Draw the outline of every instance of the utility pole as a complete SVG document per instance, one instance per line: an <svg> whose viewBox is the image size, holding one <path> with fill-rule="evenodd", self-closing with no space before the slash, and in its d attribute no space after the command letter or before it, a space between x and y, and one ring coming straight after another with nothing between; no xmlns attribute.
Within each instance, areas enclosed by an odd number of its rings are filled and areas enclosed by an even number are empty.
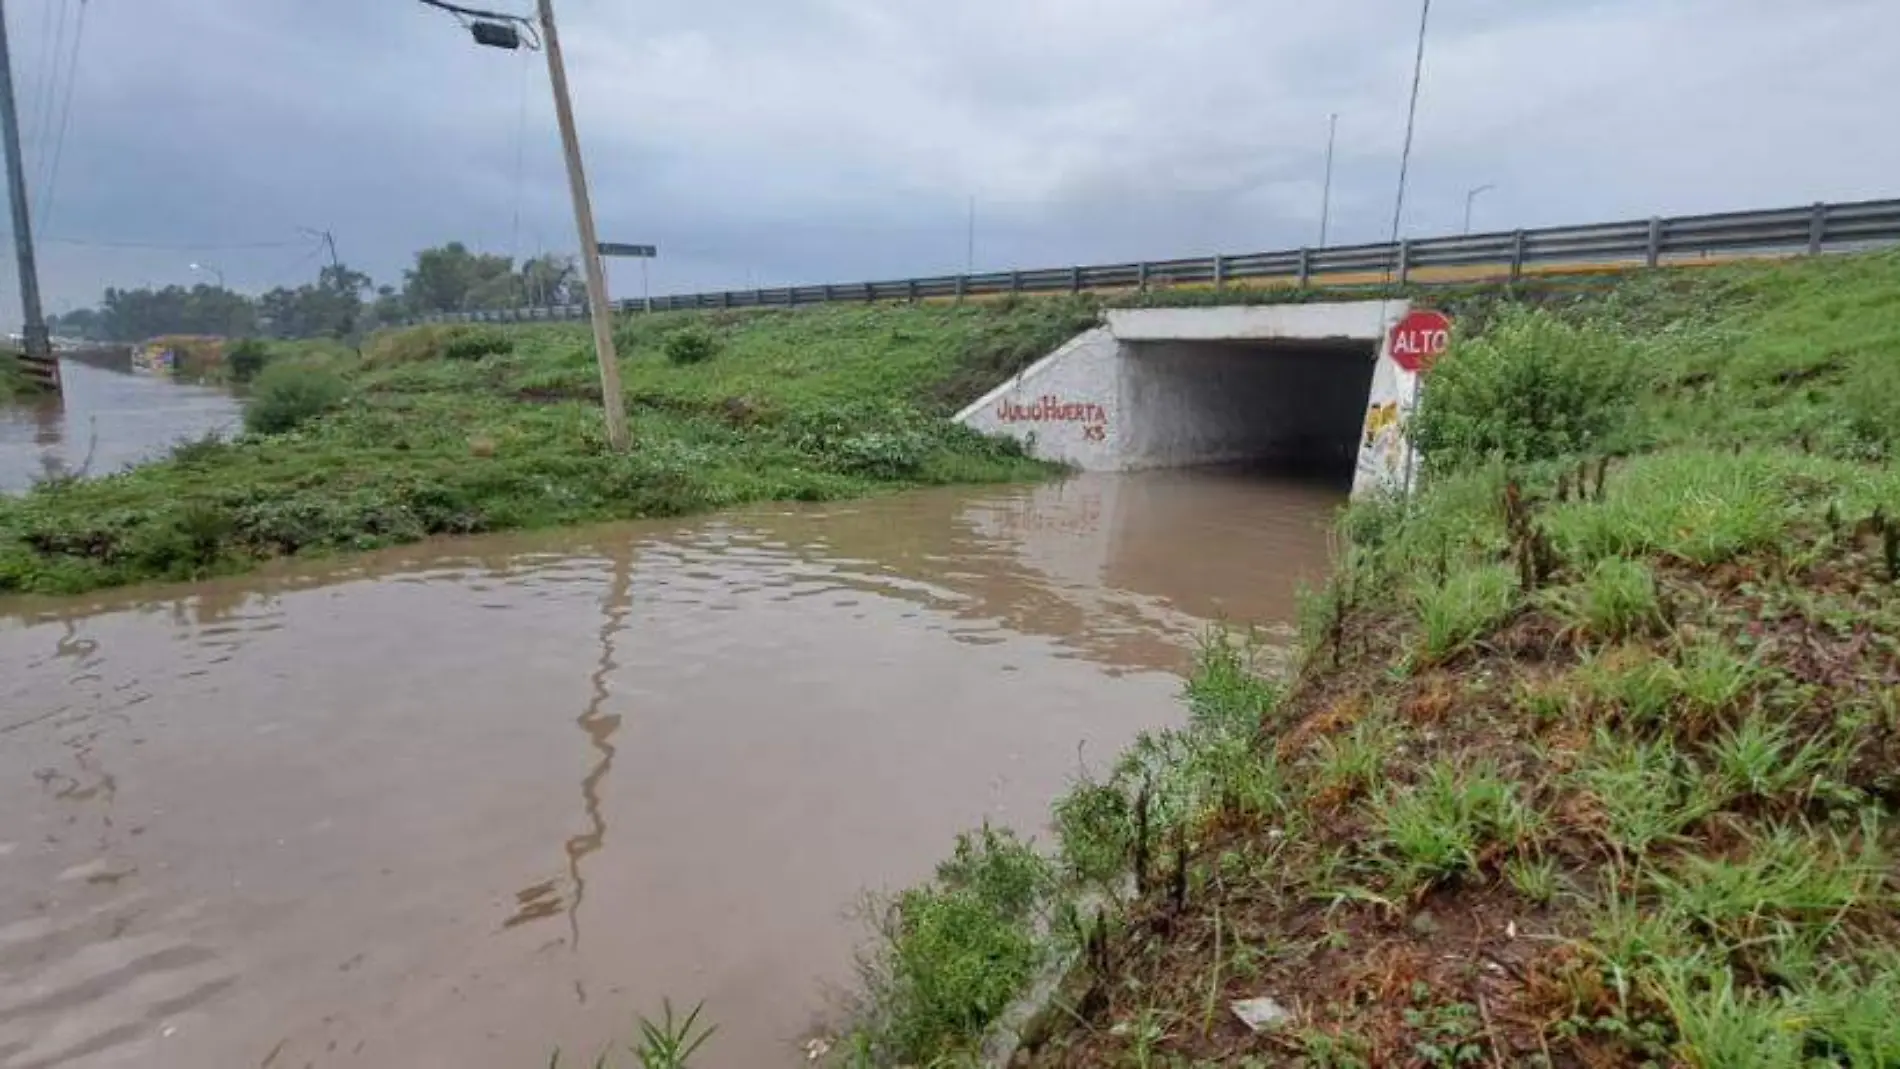
<svg viewBox="0 0 1900 1069"><path fill-rule="evenodd" d="M1327 242L1330 207L1330 191L1332 183L1334 166L1334 155L1338 117L1336 111L1329 116L1329 130L1325 160L1324 176L1318 242L1319 248L1326 248Z"/></svg>
<svg viewBox="0 0 1900 1069"><path fill-rule="evenodd" d="M616 451L625 451L630 445L623 392L619 374L605 276L583 166L551 0L538 0L539 16L566 161L588 291L589 306L603 392L604 413L609 445Z"/></svg>
<svg viewBox="0 0 1900 1069"><path fill-rule="evenodd" d="M52 354L49 334L43 317L31 225L8 40L4 0L0 0L0 136L4 136L12 220L18 265L23 323L22 336L25 357L29 363L45 369L54 388L58 388L57 363Z"/></svg>
<svg viewBox="0 0 1900 1069"><path fill-rule="evenodd" d="M626 451L630 440L612 330L611 307L583 166L551 0L538 0L538 18L470 7L451 0L420 0L424 5L452 13L464 22L478 44L509 50L522 47L520 28L536 29L546 55L581 247L579 252L585 273L588 303L603 394L603 411L609 445L616 451Z"/></svg>

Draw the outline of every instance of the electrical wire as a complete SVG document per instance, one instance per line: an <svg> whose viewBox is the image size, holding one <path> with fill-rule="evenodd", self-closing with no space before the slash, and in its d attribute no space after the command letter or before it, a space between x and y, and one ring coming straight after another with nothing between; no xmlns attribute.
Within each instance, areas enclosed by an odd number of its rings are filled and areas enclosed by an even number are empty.
<svg viewBox="0 0 1900 1069"><path fill-rule="evenodd" d="M27 142L37 151L43 149L46 130L39 118L54 90L52 83L56 73L58 57L63 51L63 35L67 9L65 3L56 7L49 1L42 9L46 19L42 24L40 39L40 65L35 75L33 93L26 102L25 115L28 123ZM34 170L42 160L36 158Z"/></svg>
<svg viewBox="0 0 1900 1069"><path fill-rule="evenodd" d="M175 251L184 252L245 250L258 249L285 248L303 245L301 241L282 241L231 243L172 243L100 240L63 237L35 237L38 243L96 248Z"/></svg>
<svg viewBox="0 0 1900 1069"><path fill-rule="evenodd" d="M42 183L41 204L38 216L42 226L50 225L62 158L64 143L69 126L87 13L89 6L88 0L79 0L79 4L72 46L66 73L67 80L54 137L50 161Z"/></svg>
<svg viewBox="0 0 1900 1069"><path fill-rule="evenodd" d="M510 247L511 257L517 261L521 260L520 251L521 220L524 192L524 173L529 61L523 56L518 99L517 127L515 134L515 155L513 205Z"/></svg>

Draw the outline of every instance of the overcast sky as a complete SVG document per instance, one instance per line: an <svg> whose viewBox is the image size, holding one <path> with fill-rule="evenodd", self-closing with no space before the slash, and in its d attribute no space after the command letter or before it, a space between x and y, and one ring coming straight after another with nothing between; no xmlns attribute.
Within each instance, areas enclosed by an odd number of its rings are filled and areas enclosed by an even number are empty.
<svg viewBox="0 0 1900 1069"><path fill-rule="evenodd" d="M1389 228L1418 10L1414 0L557 0L602 238L659 244L653 291L897 277L962 269L969 198L975 197L977 268L1025 267L1287 248L1315 240L1328 113L1340 113L1332 234L1336 241L1383 240ZM94 302L103 286L187 283L220 269L234 288L257 290L313 277L316 249L297 227L329 228L348 263L395 283L417 247L453 240L519 257L575 245L543 57L477 48L455 21L412 0L89 0L57 182L44 201L61 96L46 90L49 60L69 54L81 0L13 0L8 9L49 312ZM1885 0L1435 0L1404 229L1415 236L1456 230L1468 187L1496 184L1476 206L1480 230L1900 195L1899 1ZM17 282L7 257L0 317L17 321ZM638 295L639 271L626 261L614 267L618 295ZM530 0L487 0L520 11Z"/></svg>

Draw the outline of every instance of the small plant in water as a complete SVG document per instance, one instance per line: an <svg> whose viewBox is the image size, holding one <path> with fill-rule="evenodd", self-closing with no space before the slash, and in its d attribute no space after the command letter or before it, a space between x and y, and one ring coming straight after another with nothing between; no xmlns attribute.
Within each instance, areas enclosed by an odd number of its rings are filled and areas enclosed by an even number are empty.
<svg viewBox="0 0 1900 1069"><path fill-rule="evenodd" d="M691 1059L717 1030L717 1025L699 1023L704 1003L697 1004L682 1018L677 1016L669 1000L663 1000L662 1017L657 1021L640 1014L636 1020L638 1040L627 1048L639 1069L687 1069ZM601 1052L590 1062L592 1069L607 1069L616 1063L610 1060L610 1052ZM564 1064L560 1050L550 1056L549 1069L560 1069Z"/></svg>

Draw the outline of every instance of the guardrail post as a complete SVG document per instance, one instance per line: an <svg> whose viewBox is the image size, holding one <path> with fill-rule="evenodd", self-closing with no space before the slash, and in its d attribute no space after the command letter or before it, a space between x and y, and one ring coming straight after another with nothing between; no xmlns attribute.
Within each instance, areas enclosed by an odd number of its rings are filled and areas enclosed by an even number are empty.
<svg viewBox="0 0 1900 1069"><path fill-rule="evenodd" d="M822 291L823 301L827 303L834 301L833 288L831 284L824 284Z"/></svg>
<svg viewBox="0 0 1900 1069"><path fill-rule="evenodd" d="M766 303L765 291L761 288L754 291L754 304L763 307Z"/></svg>
<svg viewBox="0 0 1900 1069"><path fill-rule="evenodd" d="M1646 245L1645 264L1651 268L1659 267L1660 262L1663 223L1660 217L1652 217L1649 222Z"/></svg>
<svg viewBox="0 0 1900 1069"><path fill-rule="evenodd" d="M874 301L874 285L868 282L863 284L863 298L865 302L870 303Z"/></svg>
<svg viewBox="0 0 1900 1069"><path fill-rule="evenodd" d="M1012 294L1021 292L1021 271L1011 271L1010 290Z"/></svg>
<svg viewBox="0 0 1900 1069"><path fill-rule="evenodd" d="M958 304L963 303L967 290L967 275L960 274L956 276L955 285L955 299Z"/></svg>
<svg viewBox="0 0 1900 1069"><path fill-rule="evenodd" d="M1810 255L1818 255L1822 250L1824 241L1827 217L1827 206L1825 202L1816 202L1813 206L1810 220L1808 250Z"/></svg>
<svg viewBox="0 0 1900 1069"><path fill-rule="evenodd" d="M1070 292L1073 294L1080 292L1082 283L1082 270L1080 266L1073 266L1070 270Z"/></svg>
<svg viewBox="0 0 1900 1069"><path fill-rule="evenodd" d="M1510 278L1513 283L1521 278L1525 261L1526 235L1524 230L1520 229L1514 232L1512 239L1510 270Z"/></svg>
<svg viewBox="0 0 1900 1069"><path fill-rule="evenodd" d="M1397 255L1398 259L1397 272L1397 281L1400 286L1406 285L1409 278L1410 260L1409 249L1410 243L1409 239L1401 239L1398 246Z"/></svg>
<svg viewBox="0 0 1900 1069"><path fill-rule="evenodd" d="M1306 288L1309 284L1311 269L1311 250L1307 247L1302 247L1299 252L1297 271L1297 286L1302 289Z"/></svg>
<svg viewBox="0 0 1900 1069"><path fill-rule="evenodd" d="M1223 255L1217 254L1213 257L1212 265L1213 283L1216 290L1224 289L1225 283L1225 259Z"/></svg>
<svg viewBox="0 0 1900 1069"><path fill-rule="evenodd" d="M1144 261L1137 264L1137 287L1139 292L1145 293L1148 289L1149 269L1149 265Z"/></svg>
<svg viewBox="0 0 1900 1069"><path fill-rule="evenodd" d="M907 300L914 304L918 299L918 284L915 278L907 279Z"/></svg>

